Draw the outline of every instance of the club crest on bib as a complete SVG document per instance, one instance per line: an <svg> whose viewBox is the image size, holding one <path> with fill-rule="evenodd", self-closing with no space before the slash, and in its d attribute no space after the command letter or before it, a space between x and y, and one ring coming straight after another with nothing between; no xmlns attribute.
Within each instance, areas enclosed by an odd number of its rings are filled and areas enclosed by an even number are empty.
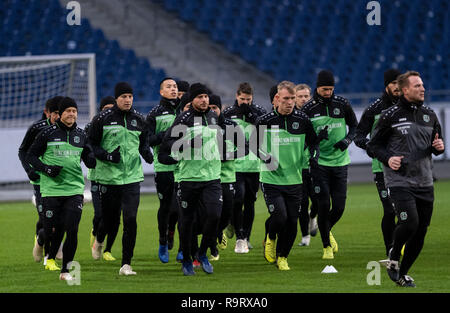
<svg viewBox="0 0 450 313"><path fill-rule="evenodd" d="M405 221L407 218L408 217L407 212L401 212L400 215L400 220Z"/></svg>

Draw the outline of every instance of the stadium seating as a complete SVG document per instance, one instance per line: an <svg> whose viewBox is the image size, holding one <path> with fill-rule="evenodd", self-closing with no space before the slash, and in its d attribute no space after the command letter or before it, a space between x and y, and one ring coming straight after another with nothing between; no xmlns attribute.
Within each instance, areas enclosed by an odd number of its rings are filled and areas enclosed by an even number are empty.
<svg viewBox="0 0 450 313"><path fill-rule="evenodd" d="M120 80L128 81L133 85L136 93L135 99L139 101L154 101L159 99L159 81L166 75L162 69L153 68L146 59L137 57L133 51L121 48L117 41L106 39L102 30L93 28L87 19L82 19L81 26L68 26L66 22L67 11L60 4L58 0L29 0L25 6L21 0L7 0L2 2L2 8L0 12L0 56L40 55L51 54L96 53L97 94L99 98L108 95L113 95L114 84Z"/></svg>
<svg viewBox="0 0 450 313"><path fill-rule="evenodd" d="M337 77L337 87L340 93L379 92L382 88L382 77L384 70L390 67L396 67L402 70L413 69L420 72L428 90L448 89L450 66L450 2L443 0L380 0L381 7L381 26L368 26L366 22L368 0L314 0L285 0L281 1L265 0L148 0L160 4L225 48L278 80L289 80L314 84L317 71L326 68L333 70ZM120 80L130 81L135 87L138 101L156 101L159 97L157 84L165 74L163 69L156 69L145 59L136 57L134 51L121 48L117 41L107 39L101 30L92 28L87 19L83 19L81 26L72 27L65 24L66 11L57 0L28 0L25 6L21 0L4 0L0 12L0 55L5 56L74 53L96 53L97 71L97 97L112 94L114 83ZM432 97L434 101L449 100L450 96Z"/></svg>
<svg viewBox="0 0 450 313"><path fill-rule="evenodd" d="M450 3L446 0L413 0L379 1L381 8L381 26L367 26L366 18L369 11L366 7L368 0L339 0L335 1L323 0L285 0L281 1L265 0L149 0L160 4L166 9L178 15L180 19L190 23L198 30L207 34L213 40L277 79L314 84L317 72L324 68L332 69L338 78L337 87L340 93L380 92L383 86L383 71L390 67L396 67L402 70L412 69L420 72L428 90L437 90L448 89L450 66ZM450 96L432 97L434 101L449 100Z"/></svg>

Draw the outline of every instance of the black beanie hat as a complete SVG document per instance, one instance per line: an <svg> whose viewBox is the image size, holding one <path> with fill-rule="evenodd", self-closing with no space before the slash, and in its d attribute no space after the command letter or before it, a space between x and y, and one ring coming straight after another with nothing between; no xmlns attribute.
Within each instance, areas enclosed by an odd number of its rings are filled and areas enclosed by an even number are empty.
<svg viewBox="0 0 450 313"><path fill-rule="evenodd" d="M272 86L269 93L270 99L271 104L272 104L275 96L278 92L278 85L273 85L275 86Z"/></svg>
<svg viewBox="0 0 450 313"><path fill-rule="evenodd" d="M52 98L48 99L45 106L48 112L51 113L59 110L59 102L65 97L60 96L56 96Z"/></svg>
<svg viewBox="0 0 450 313"><path fill-rule="evenodd" d="M188 92L190 86L188 82L186 81L177 81L176 84L177 82L178 91L187 92Z"/></svg>
<svg viewBox="0 0 450 313"><path fill-rule="evenodd" d="M401 75L401 72L396 69L388 69L388 70L384 72L384 85L385 87L389 85L392 82L397 79L398 76Z"/></svg>
<svg viewBox="0 0 450 313"><path fill-rule="evenodd" d="M115 99L119 98L122 94L128 93L133 94L133 90L131 86L126 82L120 82L116 84L115 89Z"/></svg>
<svg viewBox="0 0 450 313"><path fill-rule="evenodd" d="M186 105L186 104L190 102L190 96L188 92L187 92L181 97L180 101L179 106L181 110L182 112L183 110Z"/></svg>
<svg viewBox="0 0 450 313"><path fill-rule="evenodd" d="M211 105L215 105L220 109L222 109L222 105L220 96L214 94L209 96L209 104Z"/></svg>
<svg viewBox="0 0 450 313"><path fill-rule="evenodd" d="M111 96L107 96L107 97L102 98L100 102L100 111L103 110L104 107L108 104L114 104L115 106L116 102L115 98Z"/></svg>
<svg viewBox="0 0 450 313"><path fill-rule="evenodd" d="M209 94L210 92L208 88L204 85L200 83L195 83L190 86L189 95L189 102L192 102L194 98L201 94Z"/></svg>
<svg viewBox="0 0 450 313"><path fill-rule="evenodd" d="M76 104L75 100L69 97L66 97L62 98L58 105L59 114L62 115L62 114L67 108L72 107L76 108L78 110L77 104Z"/></svg>
<svg viewBox="0 0 450 313"><path fill-rule="evenodd" d="M332 72L328 70L323 70L318 73L316 87L327 86L333 86L335 85L334 76Z"/></svg>

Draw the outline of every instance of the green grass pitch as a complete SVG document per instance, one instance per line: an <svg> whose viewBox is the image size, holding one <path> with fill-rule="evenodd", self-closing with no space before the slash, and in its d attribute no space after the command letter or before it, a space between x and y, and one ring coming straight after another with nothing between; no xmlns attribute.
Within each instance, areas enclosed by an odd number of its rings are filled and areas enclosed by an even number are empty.
<svg viewBox="0 0 450 313"><path fill-rule="evenodd" d="M214 274L208 275L198 268L194 277L183 277L180 264L175 262L177 239L168 264L162 264L157 257L158 241L156 217L159 202L155 195L142 195L138 215L138 234L132 265L138 276L127 277L119 276L122 228L111 253L118 259L114 262L92 260L89 244L89 233L92 225L93 209L90 203L84 207L78 235L78 248L74 259L81 265L81 284L72 286L58 280L59 272L45 271L43 265L33 261L32 252L37 213L30 202L0 203L0 274L0 292L89 293L101 292L108 293L126 292L171 293L296 293L313 292L348 293L434 292L450 292L450 253L448 241L450 237L450 181L440 181L435 184L435 205L432 219L422 252L409 274L415 279L418 288L408 289L397 287L387 276L385 269L381 267L379 284L369 285L366 278L374 268L367 269L368 262L385 258L380 224L382 215L382 209L374 184L349 185L346 209L343 216L333 230L340 249L333 260L322 260L322 247L319 235L313 237L309 247L298 246L301 237L300 230L288 260L291 271L282 272L265 261L262 254L262 242L264 234L264 222L268 214L262 195L257 196L256 213L251 240L254 247L248 254L238 255L234 253L235 238L231 239L227 249L220 252L220 260L214 263ZM335 274L321 274L322 269L327 265L332 265L339 271Z"/></svg>

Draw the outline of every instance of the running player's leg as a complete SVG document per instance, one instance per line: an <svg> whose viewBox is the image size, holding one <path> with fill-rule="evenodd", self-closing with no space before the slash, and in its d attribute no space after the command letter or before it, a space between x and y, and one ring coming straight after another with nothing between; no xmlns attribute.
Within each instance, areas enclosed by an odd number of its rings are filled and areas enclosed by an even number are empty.
<svg viewBox="0 0 450 313"><path fill-rule="evenodd" d="M120 218L122 198L122 191L120 186L108 185L100 185L101 195L101 199L102 215L97 232L96 241L101 244L103 244L106 236L110 233L117 232L120 222Z"/></svg>
<svg viewBox="0 0 450 313"><path fill-rule="evenodd" d="M76 252L78 239L78 228L82 213L83 199L82 195L75 195L67 198L64 203L63 213L63 217L64 231L66 234L66 238L64 242L63 249L63 263L61 269L61 273L69 272L68 264L73 261Z"/></svg>
<svg viewBox="0 0 450 313"><path fill-rule="evenodd" d="M192 249L193 231L194 231L193 226L195 219L196 211L199 204L199 197L200 193L196 187L196 183L183 181L179 183L180 188L180 192L179 196L180 200L179 223L180 241L181 249L183 253L183 262L192 262L191 247Z"/></svg>
<svg viewBox="0 0 450 313"><path fill-rule="evenodd" d="M234 205L234 196L235 194L234 183L222 183L222 198L223 200L222 211L219 223L217 239L218 239L218 243L222 241L223 234L223 230L227 227L230 222Z"/></svg>
<svg viewBox="0 0 450 313"><path fill-rule="evenodd" d="M45 236L50 238L50 246L48 255L48 259L55 259L60 245L64 235L63 230L61 223L61 197L43 197L44 221Z"/></svg>
<svg viewBox="0 0 450 313"><path fill-rule="evenodd" d="M177 226L179 213L179 208L176 197L175 186L174 188L174 192L173 192L171 209L169 214L168 229L168 248L170 251L173 247L174 240L175 230Z"/></svg>
<svg viewBox="0 0 450 313"><path fill-rule="evenodd" d="M418 228L419 222L419 218L416 205L416 200L413 194L407 188L397 187L390 187L389 192L392 200L394 204L394 208L398 219L398 223L395 229L393 247L390 254L390 260L399 261L401 256L401 249L414 234Z"/></svg>
<svg viewBox="0 0 450 313"><path fill-rule="evenodd" d="M201 194L201 202L203 206L204 221L202 227L202 234L203 234L201 242L199 249L199 256L207 255L206 254L207 249L216 241L217 235L218 226L222 211L222 187L219 180L204 183Z"/></svg>
<svg viewBox="0 0 450 313"><path fill-rule="evenodd" d="M386 250L386 255L388 255L389 251L392 247L393 243L393 236L396 224L395 221L395 214L391 199L385 186L384 177L384 173L380 172L375 174L375 178L374 178L379 196L381 202L383 207L383 215L382 219L381 224L382 233Z"/></svg>
<svg viewBox="0 0 450 313"><path fill-rule="evenodd" d="M100 222L102 214L101 209L100 185L100 184L94 181L91 181L91 187L92 203L94 208L93 227L92 233L95 237L96 236Z"/></svg>
<svg viewBox="0 0 450 313"><path fill-rule="evenodd" d="M272 240L276 240L280 235L283 231L287 220L287 210L285 202L282 194L276 185L269 184L263 183L262 185L264 196L265 201L270 215L270 219L266 220L268 237Z"/></svg>
<svg viewBox="0 0 450 313"><path fill-rule="evenodd" d="M168 239L168 232L169 218L173 203L174 181L173 172L156 172L155 175L155 182L160 205L157 216L158 220L159 240L159 245L167 245Z"/></svg>
<svg viewBox="0 0 450 313"><path fill-rule="evenodd" d="M50 247L50 238L47 237L46 234L44 227L44 220L45 218L43 205L42 200L42 196L40 190L40 185L33 185L36 205L36 207L38 215L38 220L36 224L36 238L38 245L44 249L44 254L48 254Z"/></svg>
<svg viewBox="0 0 450 313"><path fill-rule="evenodd" d="M235 194L233 214L233 224L235 231L236 236L236 240L241 240L245 238L243 232L243 210L245 191L246 193L245 186L245 178L244 173L236 172Z"/></svg>
<svg viewBox="0 0 450 313"><path fill-rule="evenodd" d="M243 223L243 234L245 239L249 242L254 219L255 215L255 202L257 199L257 194L259 187L259 173L245 173L245 185L246 183L245 190L244 200Z"/></svg>
<svg viewBox="0 0 450 313"><path fill-rule="evenodd" d="M419 191L415 192L416 196L416 202L418 217L419 220L417 229L413 236L407 241L404 253L400 267L400 276L406 275L413 264L419 255L423 247L425 238L427 231L429 225L431 220L433 208L434 196L433 187L427 189L429 190Z"/></svg>
<svg viewBox="0 0 450 313"><path fill-rule="evenodd" d="M315 170L313 179L314 189L315 196L317 200L318 210L318 225L322 241L323 247L326 248L329 246L331 246L329 238L329 232L330 228L329 224L330 206L330 176L328 168L324 166L320 166Z"/></svg>
<svg viewBox="0 0 450 313"><path fill-rule="evenodd" d="M283 236L287 219L287 211L281 190L275 185L265 183L261 183L261 188L270 216L266 221L266 235L264 243L264 258L270 263L274 263L282 248L285 239Z"/></svg>
<svg viewBox="0 0 450 313"><path fill-rule="evenodd" d="M339 221L343 214L345 209L346 200L347 194L347 177L348 169L346 165L341 167L333 167L330 182L330 193L332 205L329 217L329 229L331 230L334 225Z"/></svg>
<svg viewBox="0 0 450 313"><path fill-rule="evenodd" d="M303 182L302 187L302 193L301 210L299 216L299 224L302 235L302 237L305 237L309 235L309 214L308 210L309 204L309 191L310 187L308 182L309 178L309 174L308 169L302 171L302 178Z"/></svg>
<svg viewBox="0 0 450 313"><path fill-rule="evenodd" d="M140 184L139 182L133 183L122 186L123 190L122 200L123 224L122 251L122 266L126 264L131 265L131 260L133 256L136 239L137 231L137 217L138 209L140 201Z"/></svg>
<svg viewBox="0 0 450 313"><path fill-rule="evenodd" d="M302 198L302 185L293 185L291 186L283 186L284 194L283 192L287 216L285 226L284 225L285 230L282 235L283 239L283 244L280 250L280 256L287 258L294 243L295 239L297 235L297 222L300 212Z"/></svg>

